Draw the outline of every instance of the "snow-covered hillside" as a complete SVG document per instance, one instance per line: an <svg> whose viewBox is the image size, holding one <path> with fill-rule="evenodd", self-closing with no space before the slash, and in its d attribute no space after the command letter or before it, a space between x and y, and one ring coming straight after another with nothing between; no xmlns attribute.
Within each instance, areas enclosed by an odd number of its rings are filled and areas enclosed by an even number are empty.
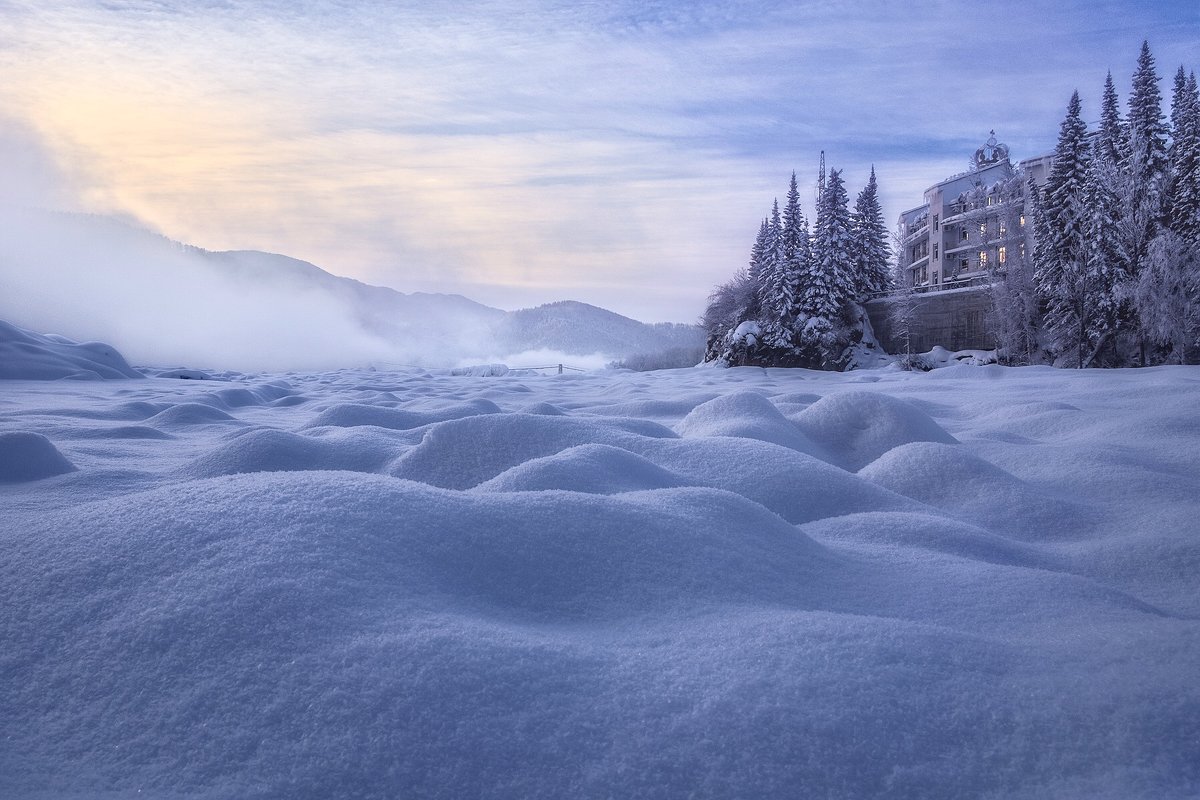
<svg viewBox="0 0 1200 800"><path fill-rule="evenodd" d="M497 337L511 353L532 350L556 350L568 353L617 353L624 356L657 352L674 348L691 348L697 351L696 363L700 361L704 342L701 329L694 325L670 324L648 325L601 308L580 302L562 301L507 313L497 329Z"/></svg>
<svg viewBox="0 0 1200 800"><path fill-rule="evenodd" d="M471 378L421 370L244 375L234 380L6 381L0 388L0 797L122 797L770 797L1195 797L1200 791L1200 495L1199 367L1093 372L954 366L926 374L885 371L843 374L747 369Z"/></svg>
<svg viewBox="0 0 1200 800"><path fill-rule="evenodd" d="M698 326L649 325L582 303L563 302L517 312L505 312L453 294L404 293L329 274L312 264L285 256L253 251L211 252L181 244L109 217L65 214L6 208L0 216L0 318L34 330L50 330L79 339L97 336L113 343L137 364L182 361L195 365L247 369L281 369L374 364L445 366L479 360L504 360L531 351L552 352L560 361L589 355L596 364L638 353L655 353L685 344L697 347L703 342Z"/></svg>

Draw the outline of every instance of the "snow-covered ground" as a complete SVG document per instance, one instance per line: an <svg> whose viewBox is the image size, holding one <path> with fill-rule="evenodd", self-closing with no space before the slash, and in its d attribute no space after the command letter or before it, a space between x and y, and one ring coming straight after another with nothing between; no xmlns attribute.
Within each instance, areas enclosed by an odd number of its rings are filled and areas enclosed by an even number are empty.
<svg viewBox="0 0 1200 800"><path fill-rule="evenodd" d="M483 377L404 371L76 381L0 381L0 796L17 798L646 797L1001 797L1184 798L1200 793L1200 367L1091 372L951 366L927 374L882 370L847 374L751 369Z"/></svg>

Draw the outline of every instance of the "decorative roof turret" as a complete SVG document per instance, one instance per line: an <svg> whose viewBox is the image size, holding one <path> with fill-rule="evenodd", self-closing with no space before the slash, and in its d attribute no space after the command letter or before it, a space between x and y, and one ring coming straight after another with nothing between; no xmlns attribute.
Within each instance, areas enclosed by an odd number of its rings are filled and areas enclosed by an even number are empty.
<svg viewBox="0 0 1200 800"><path fill-rule="evenodd" d="M994 130L991 130L989 138L984 145L975 151L971 169L975 171L1009 159L1009 151L1007 145L998 142Z"/></svg>

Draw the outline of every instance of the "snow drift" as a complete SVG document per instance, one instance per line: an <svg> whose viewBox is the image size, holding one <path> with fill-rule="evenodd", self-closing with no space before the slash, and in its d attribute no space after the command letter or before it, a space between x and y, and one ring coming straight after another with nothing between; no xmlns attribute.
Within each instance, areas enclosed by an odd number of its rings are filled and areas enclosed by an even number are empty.
<svg viewBox="0 0 1200 800"><path fill-rule="evenodd" d="M1035 369L879 373L871 384L850 375L752 369L548 376L456 376L419 370L247 376L225 380L5 382L0 414L0 716L0 796L11 797L972 797L1187 798L1200 792L1200 603L1195 401L1198 367L1107 372L1100 392L1095 375Z"/></svg>

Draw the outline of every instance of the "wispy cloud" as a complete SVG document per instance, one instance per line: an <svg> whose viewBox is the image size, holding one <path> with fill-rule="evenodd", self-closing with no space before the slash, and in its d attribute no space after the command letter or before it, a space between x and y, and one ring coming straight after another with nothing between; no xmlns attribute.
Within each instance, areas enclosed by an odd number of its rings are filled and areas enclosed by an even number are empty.
<svg viewBox="0 0 1200 800"><path fill-rule="evenodd" d="M12 32L0 57L0 102L35 126L68 162L87 164L92 206L125 208L170 234L209 247L250 247L287 252L338 271L404 289L465 291L486 302L525 304L564 297L590 300L645 319L691 319L698 314L709 286L740 265L760 218L795 167L809 181L820 149L855 182L876 163L889 216L919 201L922 188L958 168L993 127L1020 157L1049 150L1071 89L1097 99L1106 68L1124 81L1142 38L1150 38L1164 70L1200 51L1200 15L1193 3L1035 2L989 6L948 2L912 3L572 3L514 2L402 5L380 1L128 2L0 5Z"/></svg>

